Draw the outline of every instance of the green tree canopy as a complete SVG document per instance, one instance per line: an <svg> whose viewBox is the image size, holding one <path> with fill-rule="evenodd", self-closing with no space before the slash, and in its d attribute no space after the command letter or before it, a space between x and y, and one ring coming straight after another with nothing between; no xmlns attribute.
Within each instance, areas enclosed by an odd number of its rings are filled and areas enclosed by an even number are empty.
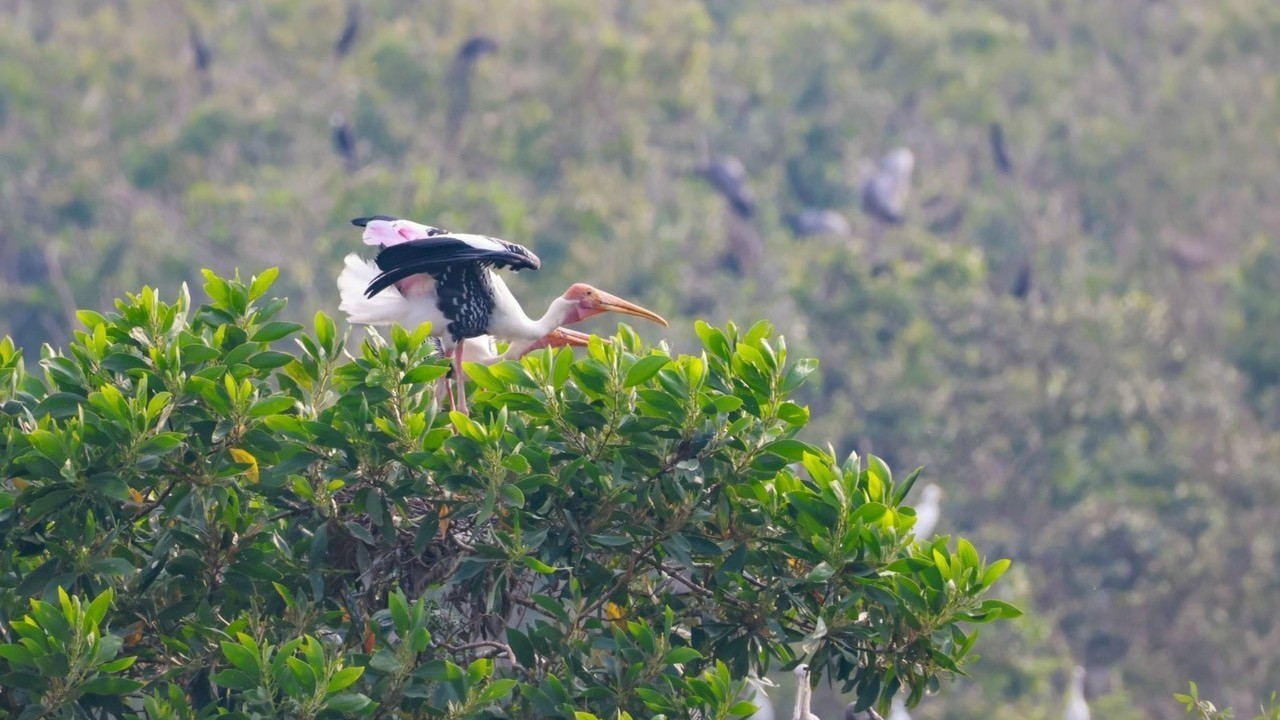
<svg viewBox="0 0 1280 720"><path fill-rule="evenodd" d="M703 351L679 356L646 345L626 326L610 342L594 338L582 359L565 349L489 366L467 365L474 389L472 416L440 411L432 389L449 365L433 355L427 326L370 336L349 356L340 329L319 313L312 332L275 318L285 303L267 296L275 270L243 282L205 273L209 303L193 309L185 291L171 304L150 288L116 303L116 313L79 312L83 327L65 353L46 347L32 375L10 341L0 343L0 528L5 540L0 558L0 707L15 717L90 717L95 709L153 720L233 712L239 717L571 717L575 714L738 718L752 712L737 684L747 672L800 661L882 707L895 692L917 698L967 663L977 635L968 625L1018 615L1010 604L986 597L1009 561L986 562L967 540L913 538L914 511L902 503L917 474L897 482L877 457L843 459L797 439L809 412L788 398L816 365L793 360L765 322L744 331L698 324ZM296 354L272 348L292 337Z"/></svg>

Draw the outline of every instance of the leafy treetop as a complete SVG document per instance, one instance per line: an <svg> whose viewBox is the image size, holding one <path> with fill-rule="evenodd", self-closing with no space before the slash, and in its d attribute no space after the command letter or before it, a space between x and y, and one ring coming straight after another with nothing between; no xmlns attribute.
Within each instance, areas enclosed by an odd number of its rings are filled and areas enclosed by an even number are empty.
<svg viewBox="0 0 1280 720"><path fill-rule="evenodd" d="M577 717L600 716L741 717L751 712L737 682L750 670L803 660L871 705L902 691L917 699L969 660L976 635L967 625L1018 614L1010 605L984 597L1009 562L986 563L970 542L913 538L914 511L902 504L916 475L896 483L879 458L843 460L795 438L809 412L788 398L816 364L789 360L785 342L761 322L747 331L698 325L703 352L678 356L644 345L626 326L609 342L595 337L581 359L565 348L491 366L467 365L475 390L472 416L441 412L432 388L449 367L432 353L427 326L370 335L351 356L334 321L318 313L311 333L275 318L285 301L266 298L275 269L244 282L205 273L209 303L193 310L186 289L170 304L149 288L116 303L116 313L80 312L83 327L65 353L44 347L36 376L7 339L0 350L0 529L5 541L0 555L0 708L12 716L189 718L231 713L236 717ZM297 353L272 349L272 343L294 336Z"/></svg>

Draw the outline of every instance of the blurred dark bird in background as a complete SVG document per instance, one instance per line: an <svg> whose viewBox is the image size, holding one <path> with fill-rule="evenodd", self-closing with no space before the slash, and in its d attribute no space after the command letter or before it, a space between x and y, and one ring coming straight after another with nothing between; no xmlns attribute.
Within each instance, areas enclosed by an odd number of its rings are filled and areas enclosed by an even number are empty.
<svg viewBox="0 0 1280 720"><path fill-rule="evenodd" d="M1212 247L1205 243L1188 239L1176 239L1168 242L1166 250L1176 267L1183 272L1192 273L1208 269L1220 261L1219 253Z"/></svg>
<svg viewBox="0 0 1280 720"><path fill-rule="evenodd" d="M744 164L736 157L729 155L721 155L698 167L695 173L713 186L726 200L734 212L741 218L750 218L754 214L755 204L754 194L747 186L747 176Z"/></svg>
<svg viewBox="0 0 1280 720"><path fill-rule="evenodd" d="M1000 173L1007 175L1013 171L1013 164L1009 156L1002 124L998 121L993 121L989 126L989 139L993 161L996 168Z"/></svg>
<svg viewBox="0 0 1280 720"><path fill-rule="evenodd" d="M348 171L354 170L358 162L356 146L357 142L354 130L343 114L335 112L331 115L330 123L333 147L336 154L341 157Z"/></svg>
<svg viewBox="0 0 1280 720"><path fill-rule="evenodd" d="M911 179L915 160L912 151L904 147L899 147L889 152L876 167L865 166L860 174L861 178L862 208L871 216L885 223L896 224L902 222L911 188Z"/></svg>
<svg viewBox="0 0 1280 720"><path fill-rule="evenodd" d="M336 58L341 58L347 55L351 49L359 33L361 16L360 8L356 0L349 0L346 6L346 17L344 26L335 43L334 50Z"/></svg>
<svg viewBox="0 0 1280 720"><path fill-rule="evenodd" d="M1032 287L1033 273L1033 266L1029 259L1024 259L1020 265L1010 288L1010 294L1014 297L1020 299L1026 299Z"/></svg>
<svg viewBox="0 0 1280 720"><path fill-rule="evenodd" d="M205 41L197 25L193 22L188 22L189 38L192 54L194 67L201 77L202 85L207 89L210 81L209 74L213 58L212 50Z"/></svg>
<svg viewBox="0 0 1280 720"><path fill-rule="evenodd" d="M473 36L464 42L456 54L448 74L447 81L449 100L447 114L447 137L451 144L457 138L463 120L468 112L471 99L471 85L476 61L481 57L498 51L500 45L494 40L485 36Z"/></svg>
<svg viewBox="0 0 1280 720"><path fill-rule="evenodd" d="M741 276L753 274L760 265L765 253L764 241L762 235L750 221L735 211L725 212L726 240L724 262L727 269Z"/></svg>
<svg viewBox="0 0 1280 720"><path fill-rule="evenodd" d="M833 210L827 209L806 208L797 213L785 215L783 220L796 236L800 237L825 235L846 237L852 234L852 229L848 220L841 214Z"/></svg>

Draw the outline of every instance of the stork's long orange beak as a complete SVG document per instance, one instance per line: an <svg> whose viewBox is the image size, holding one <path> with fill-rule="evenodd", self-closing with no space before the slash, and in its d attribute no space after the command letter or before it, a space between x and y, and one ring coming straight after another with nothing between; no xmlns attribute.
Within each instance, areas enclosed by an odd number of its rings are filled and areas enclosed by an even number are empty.
<svg viewBox="0 0 1280 720"><path fill-rule="evenodd" d="M551 347L584 347L589 344L590 334L584 333L563 327L559 327L547 336L547 345Z"/></svg>
<svg viewBox="0 0 1280 720"><path fill-rule="evenodd" d="M669 323L662 317L656 313L630 302L617 297L606 292L597 290L598 295L595 299L596 312L612 311L643 318L667 327Z"/></svg>

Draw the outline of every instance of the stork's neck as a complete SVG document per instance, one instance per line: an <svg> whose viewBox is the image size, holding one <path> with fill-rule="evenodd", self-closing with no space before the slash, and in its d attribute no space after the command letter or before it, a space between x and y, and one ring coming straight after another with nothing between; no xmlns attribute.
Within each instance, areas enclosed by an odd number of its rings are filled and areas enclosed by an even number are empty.
<svg viewBox="0 0 1280 720"><path fill-rule="evenodd" d="M508 341L524 340L533 341L541 339L569 319L577 304L561 297L553 301L541 318L535 319L530 318L499 276L492 275L495 304L495 308L489 329L493 335Z"/></svg>

